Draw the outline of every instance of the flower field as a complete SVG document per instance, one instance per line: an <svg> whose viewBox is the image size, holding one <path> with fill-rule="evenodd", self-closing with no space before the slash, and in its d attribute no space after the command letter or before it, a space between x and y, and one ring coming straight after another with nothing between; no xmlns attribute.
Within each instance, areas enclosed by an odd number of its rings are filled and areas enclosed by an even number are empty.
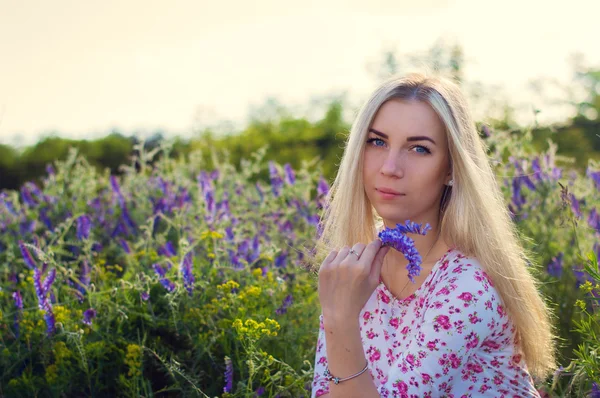
<svg viewBox="0 0 600 398"><path fill-rule="evenodd" d="M74 152L65 160L49 166L43 184L26 183L20 190L0 193L0 397L102 396L297 397L310 395L319 311L316 275L303 267L319 232L319 217L329 186L315 162L305 162L299 170L264 159L264 151L258 151L236 168L221 153L208 161L198 151L185 159L170 159L168 145L148 154L138 145L139 156L118 177L100 173ZM497 131L485 136L507 204L522 235L524 246L533 253L531 269L540 282L540 288L555 311L556 333L560 340L559 362L563 365L552 379L538 381L540 391L556 396L596 393L600 379L599 309L600 290L597 258L600 254L600 166L592 163L584 173L571 170L567 159L556 158L553 146L545 153L535 153L527 136L517 138Z"/></svg>

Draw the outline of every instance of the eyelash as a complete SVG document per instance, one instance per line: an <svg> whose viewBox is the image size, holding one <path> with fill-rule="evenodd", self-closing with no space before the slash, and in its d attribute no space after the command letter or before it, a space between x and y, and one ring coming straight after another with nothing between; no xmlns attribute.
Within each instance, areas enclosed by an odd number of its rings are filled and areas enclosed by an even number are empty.
<svg viewBox="0 0 600 398"><path fill-rule="evenodd" d="M416 145L410 148L412 149L418 147L422 148L426 150L426 152L419 152L422 154L431 154L431 150L426 146L422 145ZM377 147L381 147L373 144L371 144L375 141L380 141L384 142L382 139L378 138L371 138L367 140L367 143L370 143L372 146Z"/></svg>

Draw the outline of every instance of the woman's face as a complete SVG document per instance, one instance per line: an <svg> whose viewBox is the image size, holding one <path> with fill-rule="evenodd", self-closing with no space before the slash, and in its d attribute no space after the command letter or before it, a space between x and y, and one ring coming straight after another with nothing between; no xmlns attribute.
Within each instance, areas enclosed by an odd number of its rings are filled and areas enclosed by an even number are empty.
<svg viewBox="0 0 600 398"><path fill-rule="evenodd" d="M424 102L392 99L382 105L376 115L368 133L363 162L363 177L366 193L372 205L388 227L394 227L398 223L404 224L407 219L418 223L429 222L436 222L444 186L451 178L447 139L444 125L431 107ZM382 191L394 191L400 194L386 194Z"/></svg>

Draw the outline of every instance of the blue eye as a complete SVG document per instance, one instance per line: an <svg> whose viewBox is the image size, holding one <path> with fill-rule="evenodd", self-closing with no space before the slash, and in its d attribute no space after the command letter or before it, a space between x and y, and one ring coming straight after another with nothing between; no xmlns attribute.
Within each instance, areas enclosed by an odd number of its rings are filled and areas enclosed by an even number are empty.
<svg viewBox="0 0 600 398"><path fill-rule="evenodd" d="M381 145L374 144L375 141L376 143L377 141L382 143L385 144L385 143L382 139L378 138L372 138L367 140L367 143L373 143L372 145L378 147L383 146Z"/></svg>
<svg viewBox="0 0 600 398"><path fill-rule="evenodd" d="M424 151L416 151L419 153L424 154L428 154L432 152L426 146L418 145L417 145L413 147L410 149L415 148L419 148L423 150Z"/></svg>

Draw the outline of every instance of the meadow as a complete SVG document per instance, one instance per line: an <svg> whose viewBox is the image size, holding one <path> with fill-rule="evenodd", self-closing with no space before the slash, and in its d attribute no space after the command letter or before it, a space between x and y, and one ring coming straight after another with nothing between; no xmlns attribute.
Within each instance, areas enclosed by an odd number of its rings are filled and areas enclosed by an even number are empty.
<svg viewBox="0 0 600 398"><path fill-rule="evenodd" d="M0 396L17 397L106 396L297 397L310 395L319 312L316 273L305 266L319 229L319 218L329 187L318 158L295 168L266 159L264 148L233 166L226 152L213 153L209 160L199 151L173 159L168 142L147 153L142 143L136 147L138 155L117 175L98 171L73 149L66 160L49 164L42 183L27 182L19 189L0 193ZM598 260L600 253L600 164L591 161L583 174L571 166L574 160L557 156L555 144L544 153L536 153L530 133L519 135L485 129L482 133L508 206L533 261L529 267L539 281L539 288L554 311L561 367L548 380L536 380L539 391L550 396L597 396L600 383L600 283Z"/></svg>

